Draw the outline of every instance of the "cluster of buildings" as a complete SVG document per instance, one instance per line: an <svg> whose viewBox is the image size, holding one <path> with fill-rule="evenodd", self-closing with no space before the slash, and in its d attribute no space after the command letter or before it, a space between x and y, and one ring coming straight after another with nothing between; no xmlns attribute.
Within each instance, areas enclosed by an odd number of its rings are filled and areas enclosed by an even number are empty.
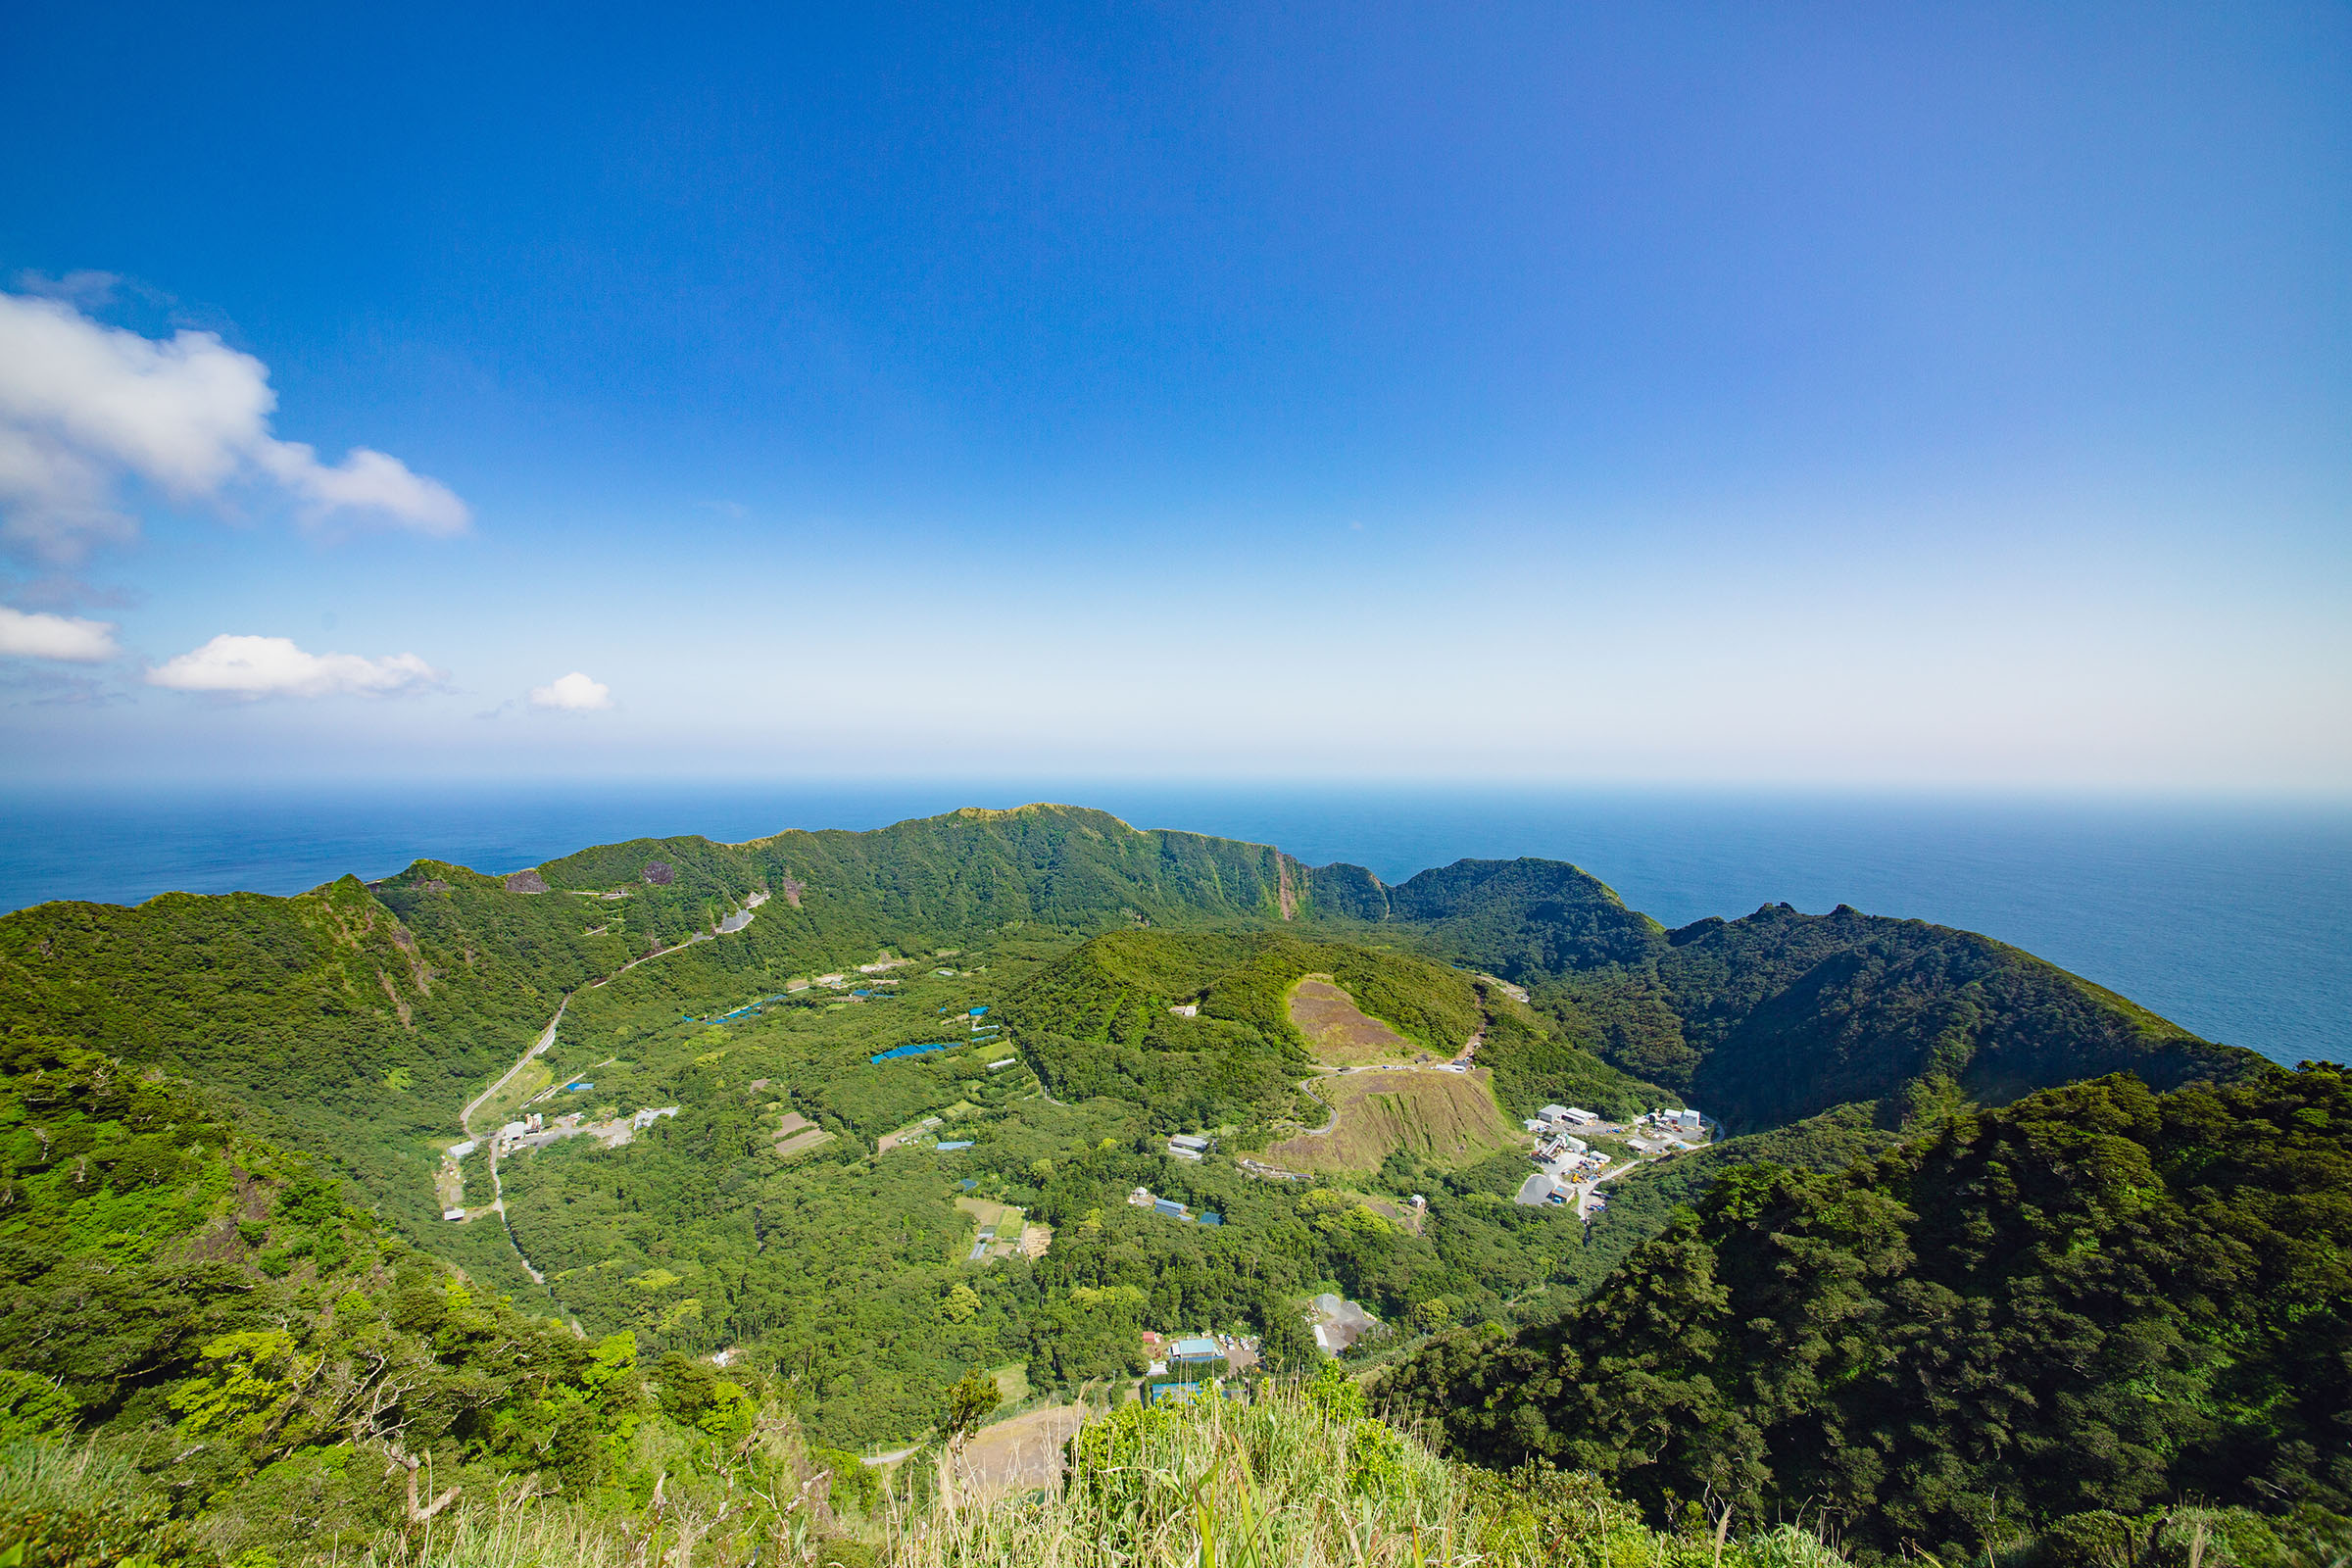
<svg viewBox="0 0 2352 1568"><path fill-rule="evenodd" d="M1201 1160L1205 1153L1214 1147L1214 1141L1207 1137L1199 1135L1180 1134L1169 1137L1167 1151L1170 1156L1194 1162Z"/></svg>
<svg viewBox="0 0 2352 1568"><path fill-rule="evenodd" d="M679 1105L642 1108L632 1116L604 1123L585 1123L583 1113L571 1112L548 1122L541 1113L532 1112L507 1122L485 1140L466 1139L443 1150L444 1166L440 1178L444 1195L443 1220L465 1222L469 1212L459 1200L463 1194L463 1178L458 1166L487 1142L493 1159L509 1156L521 1151L542 1148L563 1139L584 1134L594 1136L612 1147L627 1143L635 1131L643 1130L661 1117L677 1115Z"/></svg>
<svg viewBox="0 0 2352 1568"><path fill-rule="evenodd" d="M544 1131L543 1114L534 1112L503 1125L494 1136L494 1152L502 1155L511 1152L521 1138ZM579 1118L576 1114L569 1117L559 1117L558 1126L561 1130L567 1121L575 1126Z"/></svg>
<svg viewBox="0 0 2352 1568"><path fill-rule="evenodd" d="M1598 1115L1579 1107L1548 1104L1541 1109L1537 1116L1524 1121L1523 1125L1527 1131L1541 1135L1585 1129L1599 1130L1606 1125Z"/></svg>
<svg viewBox="0 0 2352 1568"><path fill-rule="evenodd" d="M1258 1364L1258 1342L1253 1339L1227 1334L1168 1338L1147 1331L1141 1337L1149 1377L1145 1390L1146 1403L1191 1400L1203 1387L1200 1380L1220 1361L1228 1373L1239 1373ZM1229 1387L1226 1394L1232 1397L1237 1391Z"/></svg>
<svg viewBox="0 0 2352 1568"><path fill-rule="evenodd" d="M1139 1186L1131 1191L1128 1200L1130 1206L1150 1209L1163 1216L1209 1226L1220 1226L1224 1223L1219 1213L1204 1209L1196 1214L1188 1210L1188 1206L1173 1200L1155 1196L1146 1187Z"/></svg>
<svg viewBox="0 0 2352 1568"><path fill-rule="evenodd" d="M492 1137L492 1152L501 1158L524 1149L539 1148L567 1137L587 1134L614 1144L625 1143L629 1135L645 1129L661 1118L677 1116L679 1105L641 1108L630 1116L604 1123L586 1123L582 1112L570 1112L548 1122L536 1111L503 1125ZM453 1156L463 1158L464 1154L453 1149ZM471 1145L461 1146L469 1153Z"/></svg>
<svg viewBox="0 0 2352 1568"><path fill-rule="evenodd" d="M1596 1187L1610 1163L1610 1154L1591 1147L1583 1135L1609 1134L1623 1137L1626 1147L1640 1158L1656 1158L1701 1146L1705 1140L1705 1121L1698 1111L1685 1107L1647 1111L1623 1129L1581 1107L1550 1104L1522 1124L1539 1139L1531 1157L1538 1170L1522 1188L1516 1201L1529 1205L1577 1206L1586 1217L1606 1206Z"/></svg>
<svg viewBox="0 0 2352 1568"><path fill-rule="evenodd" d="M1537 1166L1559 1182L1571 1183L1594 1177L1609 1164L1609 1155L1592 1150L1584 1140L1564 1133L1551 1135L1540 1141L1531 1157Z"/></svg>
<svg viewBox="0 0 2352 1568"><path fill-rule="evenodd" d="M1704 1119L1695 1108L1655 1109L1636 1119L1627 1143L1639 1153L1651 1158L1694 1148L1705 1142Z"/></svg>

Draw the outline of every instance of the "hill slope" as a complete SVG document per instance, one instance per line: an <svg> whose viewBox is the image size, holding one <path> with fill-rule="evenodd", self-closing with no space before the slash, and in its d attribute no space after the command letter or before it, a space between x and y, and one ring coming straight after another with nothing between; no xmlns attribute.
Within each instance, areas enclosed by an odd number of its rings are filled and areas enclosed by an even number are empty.
<svg viewBox="0 0 2352 1568"><path fill-rule="evenodd" d="M2128 1069L2161 1090L2198 1078L2238 1076L2262 1065L2255 1054L2209 1043L2056 966L1987 938L1923 922L1863 915L1845 906L1820 917L1772 905L1737 922L1710 920L1677 931L1645 961L1562 977L1552 995L1561 1019L1590 1032L1610 1061L1675 1087L1737 1130L1779 1125L1849 1101L1891 1100L1948 1086L1981 1102L1999 1103L2035 1089Z"/></svg>
<svg viewBox="0 0 2352 1568"><path fill-rule="evenodd" d="M1481 1460L1507 1465L1535 1455L1609 1477L1660 1515L1700 1494L1731 1501L1745 1518L1825 1509L1858 1542L1886 1552L1912 1541L1952 1562L2086 1509L2132 1513L2186 1494L2267 1508L2293 1501L2352 1512L2352 1076L2333 1068L2272 1070L2240 1084L2157 1095L2126 1076L2040 1093L1998 1111L1950 1118L1887 1155L1825 1177L1761 1164L1720 1178L1699 1206L1558 1323L1498 1344L1454 1339L1432 1348L1389 1385Z"/></svg>
<svg viewBox="0 0 2352 1568"><path fill-rule="evenodd" d="M12 1027L0 1086L0 1550L12 1562L117 1562L134 1540L158 1562L197 1564L356 1555L412 1532L436 1498L482 1514L538 1491L624 1519L662 1477L671 1506L714 1525L737 1560L787 1533L779 1506L814 1468L770 1378L758 1368L720 1376L680 1356L644 1360L626 1332L590 1343L554 1321L526 1319L436 1259L387 1236L305 1159L244 1134L218 1100L180 1082L130 1075L110 1059Z"/></svg>
<svg viewBox="0 0 2352 1568"><path fill-rule="evenodd" d="M1091 940L1009 994L1004 1015L1021 1034L1037 1073L1064 1100L1101 1095L1148 1103L1172 1126L1255 1121L1305 1110L1291 1103L1290 1085L1317 1068L1314 1054L1289 1010L1291 988L1305 975L1327 975L1364 1010L1397 1031L1406 1048L1439 1059L1453 1058L1474 1036L1486 1036L1481 1057L1507 1080L1506 1102L1522 1114L1552 1095L1575 1093L1628 1114L1673 1097L1611 1070L1525 1008L1458 970L1407 954L1327 939L1352 930L1329 921L1309 933L1118 932Z"/></svg>

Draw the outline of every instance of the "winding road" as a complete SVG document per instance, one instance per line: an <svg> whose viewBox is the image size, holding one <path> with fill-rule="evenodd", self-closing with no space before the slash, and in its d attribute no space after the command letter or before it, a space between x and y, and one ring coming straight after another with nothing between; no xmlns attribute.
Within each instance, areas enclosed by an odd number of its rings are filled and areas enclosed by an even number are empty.
<svg viewBox="0 0 2352 1568"><path fill-rule="evenodd" d="M476 1139L469 1118L518 1075L531 1060L552 1049L572 993L564 995L558 1008L534 1042L501 1076L466 1104L460 1115L461 1131L467 1140ZM546 1277L523 1252L505 1208L497 1144L494 1134L489 1143L489 1167L495 1199L490 1206L497 1213L519 1262L535 1283L545 1287ZM649 953L620 966L613 973L589 982L589 989L601 988L639 964L713 939L713 933L698 931L680 944ZM716 934L733 934L750 925L754 912L769 896L762 891L748 895L744 906L721 921Z"/></svg>

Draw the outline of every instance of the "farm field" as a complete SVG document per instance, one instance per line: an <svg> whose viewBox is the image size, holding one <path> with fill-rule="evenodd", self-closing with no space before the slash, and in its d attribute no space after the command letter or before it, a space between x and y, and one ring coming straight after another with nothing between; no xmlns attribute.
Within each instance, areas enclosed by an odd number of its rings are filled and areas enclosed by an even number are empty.
<svg viewBox="0 0 2352 1568"><path fill-rule="evenodd" d="M1432 1165L1459 1167L1525 1145L1528 1139L1504 1117L1494 1097L1490 1075L1481 1069L1466 1073L1404 1069L1327 1075L1312 1081L1311 1090L1334 1109L1327 1131L1300 1133L1270 1146L1263 1157L1272 1164L1303 1172L1375 1171L1390 1154L1401 1152Z"/></svg>
<svg viewBox="0 0 2352 1568"><path fill-rule="evenodd" d="M773 1146L775 1153L781 1157L789 1158L816 1148L831 1140L832 1134L795 1111L784 1113Z"/></svg>
<svg viewBox="0 0 2352 1568"><path fill-rule="evenodd" d="M1426 1052L1388 1024L1361 1011L1353 997L1327 975L1308 975L1294 983L1287 1001L1287 1015L1307 1042L1316 1058L1329 1066L1408 1060Z"/></svg>
<svg viewBox="0 0 2352 1568"><path fill-rule="evenodd" d="M1023 1208L992 1200L966 1195L956 1199L956 1206L976 1221L967 1261L981 1261L1009 1256L1020 1250L1025 1229L1025 1214ZM1006 1394L1008 1400L1018 1396Z"/></svg>

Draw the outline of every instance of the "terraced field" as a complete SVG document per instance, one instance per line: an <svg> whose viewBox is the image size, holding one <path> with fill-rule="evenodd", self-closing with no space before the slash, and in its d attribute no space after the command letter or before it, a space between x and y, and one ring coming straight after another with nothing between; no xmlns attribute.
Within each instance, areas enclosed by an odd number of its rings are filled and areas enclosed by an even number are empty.
<svg viewBox="0 0 2352 1568"><path fill-rule="evenodd" d="M1494 1100L1489 1073L1400 1069L1325 1075L1309 1086L1335 1112L1326 1130L1298 1134L1267 1149L1264 1158L1275 1166L1304 1172L1375 1170L1391 1152L1403 1150L1434 1163L1461 1165L1527 1144L1525 1136L1507 1120Z"/></svg>

